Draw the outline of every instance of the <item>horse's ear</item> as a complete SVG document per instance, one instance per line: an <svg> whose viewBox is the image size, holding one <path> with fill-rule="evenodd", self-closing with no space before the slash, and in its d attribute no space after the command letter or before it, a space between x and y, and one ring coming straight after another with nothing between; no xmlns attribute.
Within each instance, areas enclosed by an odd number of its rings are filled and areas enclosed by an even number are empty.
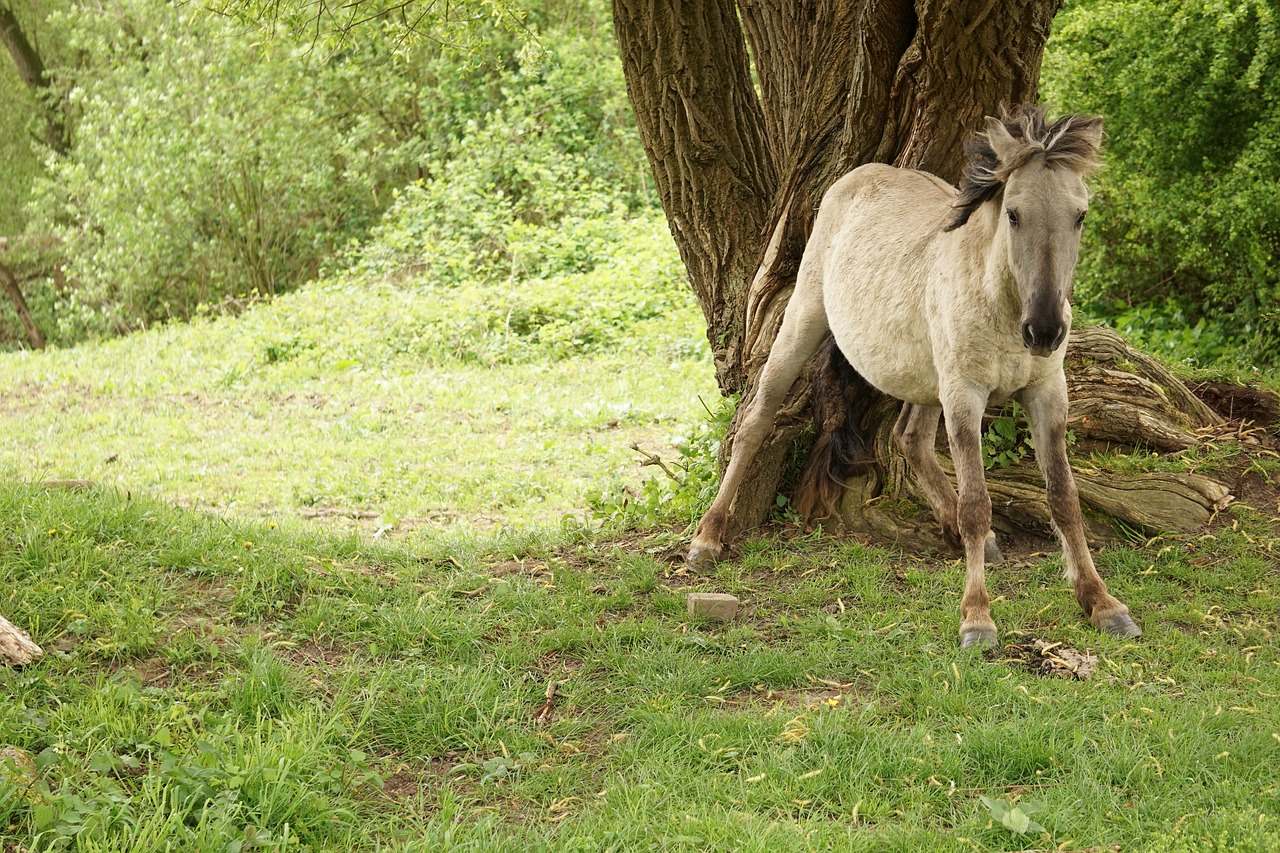
<svg viewBox="0 0 1280 853"><path fill-rule="evenodd" d="M1004 122L988 115L985 119L987 129L986 136L999 164L1008 164L1013 158L1014 153L1020 144L1009 132Z"/></svg>
<svg viewBox="0 0 1280 853"><path fill-rule="evenodd" d="M1095 153L1101 150L1103 135L1103 119L1099 116L1092 116L1077 122L1073 122L1071 126L1071 132L1092 148Z"/></svg>

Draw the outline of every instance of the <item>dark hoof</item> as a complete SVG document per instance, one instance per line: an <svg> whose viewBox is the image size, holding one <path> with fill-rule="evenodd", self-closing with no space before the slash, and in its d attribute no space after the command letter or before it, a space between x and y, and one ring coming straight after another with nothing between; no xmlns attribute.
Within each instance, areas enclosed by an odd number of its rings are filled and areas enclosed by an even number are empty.
<svg viewBox="0 0 1280 853"><path fill-rule="evenodd" d="M1135 638L1142 635L1142 630L1127 613L1117 613L1102 620L1098 625L1101 630L1110 635L1120 638Z"/></svg>
<svg viewBox="0 0 1280 853"><path fill-rule="evenodd" d="M719 561L723 548L696 544L691 545L686 557L686 566L691 570L695 571L709 568Z"/></svg>
<svg viewBox="0 0 1280 853"><path fill-rule="evenodd" d="M991 536L986 539L984 547L984 558L986 565L991 566L998 565L1004 562L1003 556L997 544L994 536Z"/></svg>
<svg viewBox="0 0 1280 853"><path fill-rule="evenodd" d="M994 629L971 629L961 633L961 648L968 648L977 646L984 648L995 648L997 645L997 636Z"/></svg>

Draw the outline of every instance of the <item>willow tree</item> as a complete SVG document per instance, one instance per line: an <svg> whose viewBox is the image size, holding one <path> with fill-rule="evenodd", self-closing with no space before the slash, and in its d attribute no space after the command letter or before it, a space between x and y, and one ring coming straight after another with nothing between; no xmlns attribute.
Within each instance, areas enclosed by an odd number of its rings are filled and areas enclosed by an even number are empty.
<svg viewBox="0 0 1280 853"><path fill-rule="evenodd" d="M836 179L863 163L880 162L931 172L955 184L962 172L965 138L1001 107L1035 100L1045 42L1062 0L700 0L613 0L614 22L630 99L669 226L704 314L720 391L748 399L777 333L820 198ZM1079 438L1143 443L1160 449L1180 449L1196 443L1196 432L1221 420L1157 364L1102 330L1073 334L1072 426ZM1144 478L1082 477L1080 487L1085 504L1143 527L1184 526L1202 521L1228 498L1222 485L1191 475L1156 475ZM805 429L812 420L809 387L816 364L796 384L736 501L731 530L753 527L766 518L796 456L805 454ZM893 455L890 432L897 405L882 397L871 397L857 414L875 439L880 468L858 483L844 505L851 520L901 532L900 522L867 509L867 500L887 486L909 494L914 487ZM1034 487L1039 473L1015 467L989 478L1000 528L1043 528L1048 516Z"/></svg>

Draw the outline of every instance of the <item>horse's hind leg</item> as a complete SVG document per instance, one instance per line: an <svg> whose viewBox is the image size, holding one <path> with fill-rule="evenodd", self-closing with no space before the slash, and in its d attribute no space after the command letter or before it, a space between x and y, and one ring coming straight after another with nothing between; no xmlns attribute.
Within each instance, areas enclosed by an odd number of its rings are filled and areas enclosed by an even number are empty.
<svg viewBox="0 0 1280 853"><path fill-rule="evenodd" d="M951 547L962 550L963 544L958 524L958 500L956 492L939 463L935 449L937 430L942 408L905 403L894 428L895 440L917 477L931 509L942 527L944 538ZM992 565L1002 562L1002 557L993 535L989 531L984 546L985 564Z"/></svg>
<svg viewBox="0 0 1280 853"><path fill-rule="evenodd" d="M758 382L755 395L747 407L732 444L730 461L713 504L704 515L695 531L687 557L688 564L695 567L718 560L732 502L752 459L771 430L778 410L804 365L817 349L828 330L820 286L803 289L797 286Z"/></svg>
<svg viewBox="0 0 1280 853"><path fill-rule="evenodd" d="M1124 638L1141 636L1141 629L1129 615L1127 606L1110 594L1105 583L1097 571L1090 554L1084 530L1077 490L1067 456L1065 443L1067 403L1065 376L1060 374L1036 388L1025 388L1020 396L1030 422L1038 461L1046 481L1048 504L1062 546L1067 579L1072 582L1078 602L1095 626L1111 635Z"/></svg>

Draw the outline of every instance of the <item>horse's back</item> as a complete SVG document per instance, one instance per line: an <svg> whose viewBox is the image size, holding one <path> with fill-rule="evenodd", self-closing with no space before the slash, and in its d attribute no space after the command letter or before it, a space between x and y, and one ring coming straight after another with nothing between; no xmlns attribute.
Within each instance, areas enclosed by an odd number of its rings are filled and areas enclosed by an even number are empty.
<svg viewBox="0 0 1280 853"><path fill-rule="evenodd" d="M892 396L918 403L937 402L937 380L928 325L924 316L933 244L949 218L955 190L935 175L878 164L869 164L856 169L835 183L824 197L806 253L807 273L821 280L824 306L831 332L851 365L872 384Z"/></svg>

